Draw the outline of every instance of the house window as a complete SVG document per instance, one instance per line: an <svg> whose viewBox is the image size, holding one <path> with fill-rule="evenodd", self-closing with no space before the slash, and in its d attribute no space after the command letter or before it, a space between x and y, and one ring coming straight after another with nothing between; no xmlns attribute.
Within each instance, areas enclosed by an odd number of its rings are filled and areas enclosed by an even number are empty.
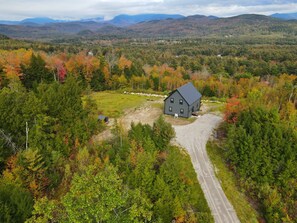
<svg viewBox="0 0 297 223"><path fill-rule="evenodd" d="M180 113L183 114L184 113L184 109L180 109Z"/></svg>
<svg viewBox="0 0 297 223"><path fill-rule="evenodd" d="M169 111L172 112L172 108L173 107L169 106Z"/></svg>
<svg viewBox="0 0 297 223"><path fill-rule="evenodd" d="M183 104L183 100L181 98L179 101L179 104L183 105L181 104Z"/></svg>
<svg viewBox="0 0 297 223"><path fill-rule="evenodd" d="M174 98L170 98L170 102L173 103L174 103Z"/></svg>

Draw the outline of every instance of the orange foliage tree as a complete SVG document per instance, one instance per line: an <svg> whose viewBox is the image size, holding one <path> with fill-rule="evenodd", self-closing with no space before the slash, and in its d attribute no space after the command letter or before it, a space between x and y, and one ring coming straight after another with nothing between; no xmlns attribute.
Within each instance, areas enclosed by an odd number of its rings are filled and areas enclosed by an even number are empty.
<svg viewBox="0 0 297 223"><path fill-rule="evenodd" d="M86 52L83 51L78 54L71 57L66 63L66 65L67 71L73 74L77 77L79 76L83 76L87 82L90 82L91 78L92 79L94 71L97 71L95 70L99 69L100 63L99 59L95 57L90 55L86 55Z"/></svg>
<svg viewBox="0 0 297 223"><path fill-rule="evenodd" d="M235 96L227 100L226 106L225 108L224 119L229 123L235 123L237 121L239 112L242 110L242 106L239 99Z"/></svg>
<svg viewBox="0 0 297 223"><path fill-rule="evenodd" d="M123 70L127 68L128 69L130 69L132 65L132 61L129 60L123 56L121 56L119 60L118 65L120 70Z"/></svg>

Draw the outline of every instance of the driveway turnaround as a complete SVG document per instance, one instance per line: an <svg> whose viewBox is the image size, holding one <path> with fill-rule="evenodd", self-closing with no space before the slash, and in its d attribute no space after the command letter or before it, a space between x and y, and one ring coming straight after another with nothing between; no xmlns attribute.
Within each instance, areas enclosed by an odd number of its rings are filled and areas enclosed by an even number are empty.
<svg viewBox="0 0 297 223"><path fill-rule="evenodd" d="M190 156L196 173L204 194L216 223L238 223L240 222L233 207L230 203L225 195L219 182L215 175L212 164L209 159L207 153L206 148L206 144L208 140L211 135L213 130L222 120L222 118L218 116L210 114L207 114L196 118L198 119L194 122L188 125L178 126L173 126L175 130L176 134L176 140L178 144L179 144L187 150Z"/></svg>

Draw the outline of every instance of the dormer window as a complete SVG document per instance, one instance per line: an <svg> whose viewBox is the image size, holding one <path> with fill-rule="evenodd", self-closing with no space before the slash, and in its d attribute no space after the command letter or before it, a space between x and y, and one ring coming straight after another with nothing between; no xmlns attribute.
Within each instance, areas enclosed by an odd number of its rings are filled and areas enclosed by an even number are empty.
<svg viewBox="0 0 297 223"><path fill-rule="evenodd" d="M174 103L174 98L170 98L170 102L173 103Z"/></svg>
<svg viewBox="0 0 297 223"><path fill-rule="evenodd" d="M179 104L183 105L181 104L183 104L183 100L181 98L179 101Z"/></svg>

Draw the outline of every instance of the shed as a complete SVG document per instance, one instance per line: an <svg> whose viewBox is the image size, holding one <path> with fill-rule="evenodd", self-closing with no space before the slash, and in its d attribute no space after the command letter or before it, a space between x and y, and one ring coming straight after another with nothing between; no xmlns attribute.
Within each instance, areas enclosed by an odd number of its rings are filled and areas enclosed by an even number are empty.
<svg viewBox="0 0 297 223"><path fill-rule="evenodd" d="M98 121L105 121L103 122L108 123L109 122L109 118L108 117L103 115L99 115L98 117Z"/></svg>
<svg viewBox="0 0 297 223"><path fill-rule="evenodd" d="M192 114L192 113L196 112L200 110L201 102L201 98L202 96L200 92L195 88L191 82L188 83L178 88L170 93L168 97L164 100L164 114L165 114L182 117L189 118Z"/></svg>

